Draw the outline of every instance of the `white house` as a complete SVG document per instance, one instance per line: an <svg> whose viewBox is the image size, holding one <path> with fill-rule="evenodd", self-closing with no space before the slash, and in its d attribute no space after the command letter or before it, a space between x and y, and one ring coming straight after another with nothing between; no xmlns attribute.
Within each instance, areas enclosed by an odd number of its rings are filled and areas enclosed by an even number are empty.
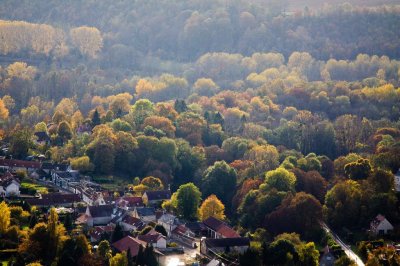
<svg viewBox="0 0 400 266"><path fill-rule="evenodd" d="M400 168L395 175L394 178L395 191L398 192L400 192Z"/></svg>
<svg viewBox="0 0 400 266"><path fill-rule="evenodd" d="M141 220L146 223L152 222L156 222L156 216L155 209L152 207L135 207L135 209L131 212L131 216L132 216Z"/></svg>
<svg viewBox="0 0 400 266"><path fill-rule="evenodd" d="M148 234L138 236L138 239L145 242L155 248L166 248L166 244L167 242L165 236L158 232L153 229L146 233Z"/></svg>
<svg viewBox="0 0 400 266"><path fill-rule="evenodd" d="M242 254L249 248L250 244L250 240L247 238L240 237L234 238L221 238L217 239L211 238L207 238L203 237L200 242L200 252L205 255L210 255L212 256L217 253L225 252L229 249L229 252L236 252Z"/></svg>
<svg viewBox="0 0 400 266"><path fill-rule="evenodd" d="M9 178L1 180L0 181L0 196L5 197L15 196L19 196L20 194L20 186L19 182L15 179L11 177L9 177Z"/></svg>
<svg viewBox="0 0 400 266"><path fill-rule="evenodd" d="M166 229L168 236L170 236L172 231L176 228L179 224L178 218L174 215L169 213L165 213L158 219L157 223L161 225Z"/></svg>
<svg viewBox="0 0 400 266"><path fill-rule="evenodd" d="M382 215L378 214L375 218L370 224L370 231L374 234L379 235L377 234L381 235L390 233L394 228L392 224Z"/></svg>
<svg viewBox="0 0 400 266"><path fill-rule="evenodd" d="M100 205L98 206L87 206L86 212L85 214L87 218L87 222L88 226L102 225L106 225L111 221L113 212L113 206L111 205Z"/></svg>
<svg viewBox="0 0 400 266"><path fill-rule="evenodd" d="M125 215L120 222L121 228L122 226L123 231L130 231L141 230L145 227L145 223L139 219L131 216L129 215Z"/></svg>

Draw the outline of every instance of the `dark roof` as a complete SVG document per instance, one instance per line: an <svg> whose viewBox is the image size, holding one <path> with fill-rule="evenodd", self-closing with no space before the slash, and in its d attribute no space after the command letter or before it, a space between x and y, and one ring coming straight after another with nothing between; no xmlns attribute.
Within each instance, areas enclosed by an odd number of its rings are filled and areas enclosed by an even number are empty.
<svg viewBox="0 0 400 266"><path fill-rule="evenodd" d="M118 205L121 207L126 207L124 206L130 207L134 207L143 206L143 202L142 197L136 197L132 196L128 197L126 196L124 197L119 199L118 201Z"/></svg>
<svg viewBox="0 0 400 266"><path fill-rule="evenodd" d="M120 221L130 225L134 226L138 228L143 228L145 225L139 218L133 217L129 215L127 215Z"/></svg>
<svg viewBox="0 0 400 266"><path fill-rule="evenodd" d="M237 238L225 238L215 239L209 238L205 240L205 242L208 248L219 247L225 247L244 246L248 246L250 245L250 241L249 238L239 237L235 237Z"/></svg>
<svg viewBox="0 0 400 266"><path fill-rule="evenodd" d="M171 194L170 190L162 190L158 191L145 191L146 194L149 201L155 201L162 200L166 200L171 198Z"/></svg>
<svg viewBox="0 0 400 266"><path fill-rule="evenodd" d="M19 184L19 182L16 178L12 177L6 177L1 179L0 180L0 186L3 186L5 188L9 186L13 181Z"/></svg>
<svg viewBox="0 0 400 266"><path fill-rule="evenodd" d="M42 141L50 141L50 138L46 132L36 132L33 134L37 137L37 141L41 142Z"/></svg>
<svg viewBox="0 0 400 266"><path fill-rule="evenodd" d="M40 162L30 161L19 160L7 159L0 159L0 166L17 167L31 168L38 169L41 167L41 163Z"/></svg>
<svg viewBox="0 0 400 266"><path fill-rule="evenodd" d="M62 204L71 204L75 202L80 202L81 198L76 194L53 193L52 193L47 193L49 194L42 194L42 198L36 199L27 199L26 201L29 205L44 206L54 206Z"/></svg>
<svg viewBox="0 0 400 266"><path fill-rule="evenodd" d="M138 215L143 216L150 216L155 215L155 208L151 207L139 207L141 208L136 208Z"/></svg>
<svg viewBox="0 0 400 266"><path fill-rule="evenodd" d="M54 170L63 171L67 171L67 170L69 166L68 164L59 164L48 162L43 162L41 168L47 170Z"/></svg>
<svg viewBox="0 0 400 266"><path fill-rule="evenodd" d="M206 230L206 228L204 224L200 222L189 222L184 225L192 231L195 232L199 232L205 230Z"/></svg>
<svg viewBox="0 0 400 266"><path fill-rule="evenodd" d="M111 217L111 216L113 212L113 206L111 205L102 205L98 206L88 206L90 214L93 218L100 217Z"/></svg>

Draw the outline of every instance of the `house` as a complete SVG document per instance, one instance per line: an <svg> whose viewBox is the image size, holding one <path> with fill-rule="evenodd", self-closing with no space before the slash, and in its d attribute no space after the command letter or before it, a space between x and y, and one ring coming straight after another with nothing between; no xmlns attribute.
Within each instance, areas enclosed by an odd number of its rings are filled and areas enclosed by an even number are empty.
<svg viewBox="0 0 400 266"><path fill-rule="evenodd" d="M160 233L152 229L147 234L138 236L138 239L145 242L155 248L166 248L166 238Z"/></svg>
<svg viewBox="0 0 400 266"><path fill-rule="evenodd" d="M46 144L46 145L50 144L51 139L50 138L48 134L47 133L47 132L42 131L40 132L35 132L34 134L36 137L36 141L35 139L36 144L42 145Z"/></svg>
<svg viewBox="0 0 400 266"><path fill-rule="evenodd" d="M382 235L390 233L394 228L392 224L382 215L378 214L372 222L371 220L370 226L370 230L373 234L378 235Z"/></svg>
<svg viewBox="0 0 400 266"><path fill-rule="evenodd" d="M163 213L157 221L157 223L161 225L166 229L168 236L170 236L172 231L180 224L179 220L175 215L168 213Z"/></svg>
<svg viewBox="0 0 400 266"><path fill-rule="evenodd" d="M121 219L120 224L124 232L125 231L138 231L143 229L146 225L143 221L138 218L128 215L126 215Z"/></svg>
<svg viewBox="0 0 400 266"><path fill-rule="evenodd" d="M8 172L0 178L0 196L3 197L19 196L20 194L20 184L17 178L16 178L10 173Z"/></svg>
<svg viewBox="0 0 400 266"><path fill-rule="evenodd" d="M41 162L20 160L8 159L0 158L0 169L11 171L24 170L28 172L32 172L41 168Z"/></svg>
<svg viewBox="0 0 400 266"><path fill-rule="evenodd" d="M143 202L148 206L154 206L158 205L164 201L165 200L170 200L171 196L171 191L169 190L161 190L157 191L145 191L143 195L142 196Z"/></svg>
<svg viewBox="0 0 400 266"><path fill-rule="evenodd" d="M97 206L87 206L86 212L85 214L87 217L87 225L91 226L100 225L105 225L109 223L112 219L113 211L113 206L111 205L101 205Z"/></svg>
<svg viewBox="0 0 400 266"><path fill-rule="evenodd" d="M400 192L400 169L399 169L394 176L394 180L395 190L396 192Z"/></svg>
<svg viewBox="0 0 400 266"><path fill-rule="evenodd" d="M207 227L201 222L197 221L193 222L189 222L185 224L185 228L186 227L192 231L195 235L196 237L201 236L206 236L208 231Z"/></svg>
<svg viewBox="0 0 400 266"><path fill-rule="evenodd" d="M100 242L102 239L109 239L112 234L114 230L115 229L111 226L96 226L89 232L90 240L93 244L94 243Z"/></svg>
<svg viewBox="0 0 400 266"><path fill-rule="evenodd" d="M41 197L39 198L26 199L26 201L30 206L47 207L57 207L55 206L69 207L73 206L75 202L76 203L81 202L81 197L80 199L79 195L74 194L70 194L60 193L56 192L56 193L41 194Z"/></svg>
<svg viewBox="0 0 400 266"><path fill-rule="evenodd" d="M131 236L127 236L112 244L112 246L116 251L121 252L126 251L129 249L131 257L135 257L138 255L140 248L141 247L142 247L143 251L146 246L146 242L140 240L132 237Z"/></svg>
<svg viewBox="0 0 400 266"><path fill-rule="evenodd" d="M124 196L117 200L116 203L117 207L120 208L128 210L132 210L136 207L142 207L144 206L143 202L142 197L126 196Z"/></svg>
<svg viewBox="0 0 400 266"><path fill-rule="evenodd" d="M203 237L200 242L200 252L205 255L210 255L212 256L219 253L226 252L224 253L236 252L242 254L249 248L250 244L250 239L242 237L230 238L223 238L217 239L207 238Z"/></svg>
<svg viewBox="0 0 400 266"><path fill-rule="evenodd" d="M320 266L334 266L335 259L336 259L334 255L330 250L328 246L327 245L324 249L323 254L320 259Z"/></svg>
<svg viewBox="0 0 400 266"><path fill-rule="evenodd" d="M70 171L62 171L52 170L51 173L51 177L54 184L65 189L69 189L69 187L71 184L72 183L77 183L75 182L79 181L79 172L77 171L72 170Z"/></svg>
<svg viewBox="0 0 400 266"><path fill-rule="evenodd" d="M222 221L211 216L205 220L203 222L207 229L207 236L213 238L237 238L241 236L234 230L225 223Z"/></svg>
<svg viewBox="0 0 400 266"><path fill-rule="evenodd" d="M196 248L196 244L195 235L191 230L184 225L179 225L172 231L171 236L171 238L177 241L185 243L187 245L191 246L192 248Z"/></svg>
<svg viewBox="0 0 400 266"><path fill-rule="evenodd" d="M49 162L43 162L41 166L41 169L46 172L46 173L51 174L52 171L58 171L67 172L72 170L70 165L68 164L60 164Z"/></svg>
<svg viewBox="0 0 400 266"><path fill-rule="evenodd" d="M122 218L124 218L127 214L128 216L128 211L123 209L118 208L114 211L113 216L113 217L109 224L110 225L114 227L121 222Z"/></svg>
<svg viewBox="0 0 400 266"><path fill-rule="evenodd" d="M151 207L135 207L133 212L131 214L132 216L141 220L146 223L152 222L156 222L156 215L155 208Z"/></svg>

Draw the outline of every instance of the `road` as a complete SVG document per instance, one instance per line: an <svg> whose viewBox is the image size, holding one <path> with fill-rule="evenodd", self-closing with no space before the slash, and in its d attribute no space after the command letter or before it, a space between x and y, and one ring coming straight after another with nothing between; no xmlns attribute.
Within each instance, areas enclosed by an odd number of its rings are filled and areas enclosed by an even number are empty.
<svg viewBox="0 0 400 266"><path fill-rule="evenodd" d="M365 265L359 257L352 251L350 247L341 240L338 235L331 230L325 223L321 223L321 224L323 228L327 233L331 233L331 234L336 242L338 244L339 244L349 258L353 260L359 266L363 266Z"/></svg>

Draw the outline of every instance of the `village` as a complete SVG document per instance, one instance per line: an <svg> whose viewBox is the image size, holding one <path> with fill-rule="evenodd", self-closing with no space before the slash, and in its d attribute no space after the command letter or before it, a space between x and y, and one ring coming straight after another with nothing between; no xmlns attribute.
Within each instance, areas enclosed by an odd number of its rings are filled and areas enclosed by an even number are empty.
<svg viewBox="0 0 400 266"><path fill-rule="evenodd" d="M242 237L227 223L213 217L208 218L202 221L185 221L161 208L161 203L171 198L171 190L146 191L140 196L133 196L128 192L119 191L122 195L116 197L116 193L103 189L100 185L83 176L66 164L55 164L46 162L18 160L0 158L0 194L7 202L22 201L31 207L35 207L46 215L50 208L54 207L59 215L68 215L72 220L75 228L86 234L95 250L99 241L108 240L116 252L129 251L131 257L137 256L140 249L150 245L161 265L201 265L219 265L221 260L232 265L240 265L226 257L221 258L219 254L228 251L238 252L242 254L250 247L250 238ZM20 190L20 180L17 172L26 172L31 180L56 191L43 194L39 192L32 195L23 194ZM121 238L112 243L117 230Z"/></svg>

